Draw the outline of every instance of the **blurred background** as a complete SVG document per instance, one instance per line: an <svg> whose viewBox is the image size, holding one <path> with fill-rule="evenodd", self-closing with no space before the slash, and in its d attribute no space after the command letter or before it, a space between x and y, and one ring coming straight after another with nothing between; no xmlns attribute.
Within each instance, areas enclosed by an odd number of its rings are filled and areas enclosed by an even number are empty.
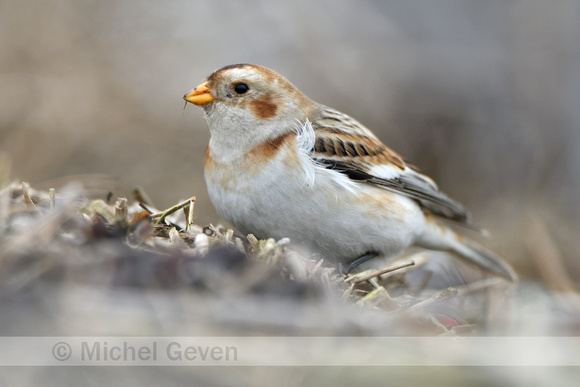
<svg viewBox="0 0 580 387"><path fill-rule="evenodd" d="M436 180L443 190L470 208L476 222L490 231L490 239L468 234L510 261L523 278L538 279L539 286L560 292L576 291L580 268L580 0L521 0L499 1L454 0L358 1L315 0L303 1L166 0L162 2L127 0L4 0L0 2L0 180L25 180L36 188L58 187L72 180L81 180L96 192L128 196L135 185L143 188L159 209L196 195L196 224L219 223L203 182L203 160L209 135L200 110L190 106L183 112L182 96L214 70L228 64L244 62L265 65L285 76L312 99L351 115L373 130L383 141ZM70 385L73 379L84 379L86 385L159 385L171 378L172 384L239 385L321 384L323 376L334 385L407 380L406 385L426 384L490 385L490 378L499 385L564 385L572 380L572 369L542 367L509 369L467 368L362 368L300 368L217 368L132 368L130 374L118 368L4 368L3 378L24 385L47 384ZM141 289L129 301L97 288L93 296L66 287L51 293L41 288L43 302L22 303L20 298L3 294L1 330L5 335L31 324L35 335L54 326L67 333L133 334L198 335L207 315L207 326L214 328L216 310L170 293L155 303ZM549 299L544 307L531 307L516 315L531 325L549 318L553 335L562 332L554 322L580 326L552 305L553 295L521 289L519 300ZM164 313L172 300L188 313ZM325 323L336 317L317 305ZM238 309L264 317L252 309L243 304ZM85 279L101 272L88 267ZM224 310L238 310L226 301ZM233 319L235 328L244 325Z"/></svg>
<svg viewBox="0 0 580 387"><path fill-rule="evenodd" d="M262 64L283 74L312 99L352 115L378 134L381 139L436 180L443 190L472 209L475 221L488 229L493 237L483 243L508 259L523 276L542 276L541 262L559 261L558 267L580 279L579 240L580 200L580 2L527 0L497 1L306 1L146 1L124 0L79 1L65 0L31 1L7 0L0 2L0 152L4 161L11 160L10 178L28 181L37 188L60 184L73 176L99 174L96 186L114 183L121 196L134 186L142 186L159 209L196 195L197 224L218 223L203 182L203 158L209 135L200 110L190 106L184 111L181 96L222 65L242 62Z"/></svg>

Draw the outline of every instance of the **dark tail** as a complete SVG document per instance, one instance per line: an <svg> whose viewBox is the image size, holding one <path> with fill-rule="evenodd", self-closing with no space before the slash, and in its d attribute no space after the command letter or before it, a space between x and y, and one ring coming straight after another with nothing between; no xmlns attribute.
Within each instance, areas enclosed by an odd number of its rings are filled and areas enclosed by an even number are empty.
<svg viewBox="0 0 580 387"><path fill-rule="evenodd" d="M466 259L491 272L499 275L509 280L513 281L517 281L517 275L514 271L502 258L472 241L462 237L460 240L456 240L457 243L453 243L452 249Z"/></svg>

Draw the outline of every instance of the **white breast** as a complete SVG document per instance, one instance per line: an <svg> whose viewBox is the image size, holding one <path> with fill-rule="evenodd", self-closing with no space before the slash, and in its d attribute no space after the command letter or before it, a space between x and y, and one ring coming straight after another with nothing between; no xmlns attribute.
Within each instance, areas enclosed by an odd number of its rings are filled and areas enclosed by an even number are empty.
<svg viewBox="0 0 580 387"><path fill-rule="evenodd" d="M292 241L316 252L320 252L329 258L334 257L341 261L349 261L369 251L378 251L388 256L397 254L413 243L423 226L424 218L419 206L412 200L376 187L351 181L343 174L317 166L302 150L300 136L294 136L273 157L258 165L255 160L242 157L232 162L206 167L206 181L211 199L218 212L242 233L252 233L261 238L271 237L278 238L289 237Z"/></svg>

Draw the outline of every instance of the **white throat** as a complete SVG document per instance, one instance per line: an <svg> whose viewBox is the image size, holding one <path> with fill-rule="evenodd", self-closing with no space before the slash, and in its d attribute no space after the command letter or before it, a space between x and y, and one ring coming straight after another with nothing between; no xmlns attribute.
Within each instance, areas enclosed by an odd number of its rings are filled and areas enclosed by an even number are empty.
<svg viewBox="0 0 580 387"><path fill-rule="evenodd" d="M220 162L229 162L241 157L254 147L266 141L277 137L287 132L289 128L280 121L279 117L265 121L263 121L256 125L255 117L249 115L246 109L227 109L217 104L204 111L204 117L208 125L210 132L209 148L213 159Z"/></svg>

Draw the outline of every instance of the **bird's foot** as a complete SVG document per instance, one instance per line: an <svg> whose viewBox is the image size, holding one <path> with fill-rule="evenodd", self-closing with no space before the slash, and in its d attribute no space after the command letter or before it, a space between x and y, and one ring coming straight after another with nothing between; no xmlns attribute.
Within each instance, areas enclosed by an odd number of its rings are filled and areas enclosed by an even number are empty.
<svg viewBox="0 0 580 387"><path fill-rule="evenodd" d="M361 264L379 255L377 252L366 252L366 253L352 261L349 265L345 267L340 263L338 265L338 269L340 276L344 275L345 276L349 274L353 269L357 267Z"/></svg>

